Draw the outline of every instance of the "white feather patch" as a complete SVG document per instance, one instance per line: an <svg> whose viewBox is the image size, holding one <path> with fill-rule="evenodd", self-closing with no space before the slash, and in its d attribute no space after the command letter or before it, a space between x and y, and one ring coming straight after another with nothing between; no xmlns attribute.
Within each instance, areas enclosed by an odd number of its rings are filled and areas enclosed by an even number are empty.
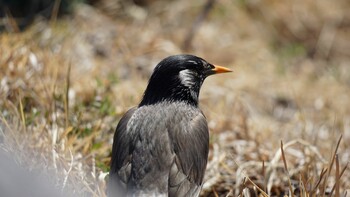
<svg viewBox="0 0 350 197"><path fill-rule="evenodd" d="M194 71L187 69L183 70L179 72L179 77L181 81L181 83L185 86L189 88L193 87L195 85L195 81L194 76L195 75Z"/></svg>

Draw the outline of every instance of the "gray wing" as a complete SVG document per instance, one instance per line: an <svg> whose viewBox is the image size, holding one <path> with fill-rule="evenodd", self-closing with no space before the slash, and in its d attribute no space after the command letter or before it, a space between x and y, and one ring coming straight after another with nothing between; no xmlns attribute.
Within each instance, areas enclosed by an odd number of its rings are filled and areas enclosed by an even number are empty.
<svg viewBox="0 0 350 197"><path fill-rule="evenodd" d="M134 107L126 112L125 114L119 122L116 129L114 136L112 151L112 158L110 166L109 180L108 187L108 196L112 197L117 196L125 196L126 192L126 185L130 177L131 167L131 162L132 156L131 154L133 150L132 136L127 132L127 126L128 122L134 113L137 108L138 107Z"/></svg>
<svg viewBox="0 0 350 197"><path fill-rule="evenodd" d="M174 148L175 156L170 172L169 177L169 196L198 196L202 186L205 171L207 162L209 146L209 135L208 128L205 116L200 112L195 118L190 121L189 125L188 130L181 129L181 124L177 124L174 132L172 138Z"/></svg>

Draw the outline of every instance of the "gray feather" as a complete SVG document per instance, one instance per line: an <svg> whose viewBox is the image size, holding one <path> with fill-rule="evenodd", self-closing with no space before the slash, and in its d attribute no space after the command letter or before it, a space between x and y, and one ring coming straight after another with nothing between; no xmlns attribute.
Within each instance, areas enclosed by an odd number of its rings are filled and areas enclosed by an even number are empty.
<svg viewBox="0 0 350 197"><path fill-rule="evenodd" d="M201 111L197 107L181 102L164 102L153 105L147 105L136 109L134 108L128 111L118 124L114 140L113 153L110 175L110 189L109 194L126 194L130 196L136 195L150 194L170 196L197 196L203 183L203 177L207 161L209 138L207 123L205 118Z"/></svg>

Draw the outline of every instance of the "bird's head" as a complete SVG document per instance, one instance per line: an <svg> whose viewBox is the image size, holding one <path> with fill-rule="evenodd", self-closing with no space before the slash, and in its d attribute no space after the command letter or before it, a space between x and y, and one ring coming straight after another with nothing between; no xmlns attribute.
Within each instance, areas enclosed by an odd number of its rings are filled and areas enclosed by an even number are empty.
<svg viewBox="0 0 350 197"><path fill-rule="evenodd" d="M139 106L154 104L163 101L182 101L197 105L200 88L205 78L210 75L227 72L232 72L230 69L223 67L211 64L199 57L191 55L173 55L175 56L170 56L162 60L155 68L151 76L143 98Z"/></svg>

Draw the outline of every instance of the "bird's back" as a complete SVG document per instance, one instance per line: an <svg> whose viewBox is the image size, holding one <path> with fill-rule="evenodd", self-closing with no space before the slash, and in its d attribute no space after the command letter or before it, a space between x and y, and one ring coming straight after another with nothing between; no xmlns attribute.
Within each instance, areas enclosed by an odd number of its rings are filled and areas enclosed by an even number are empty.
<svg viewBox="0 0 350 197"><path fill-rule="evenodd" d="M135 195L142 194L148 195L150 194L172 196L193 196L198 195L201 187L208 154L208 143L209 137L207 125L205 118L199 108L182 102L162 102L152 105L148 105L129 111L118 124L112 153L113 157L110 174L110 188L116 188L121 192Z"/></svg>

